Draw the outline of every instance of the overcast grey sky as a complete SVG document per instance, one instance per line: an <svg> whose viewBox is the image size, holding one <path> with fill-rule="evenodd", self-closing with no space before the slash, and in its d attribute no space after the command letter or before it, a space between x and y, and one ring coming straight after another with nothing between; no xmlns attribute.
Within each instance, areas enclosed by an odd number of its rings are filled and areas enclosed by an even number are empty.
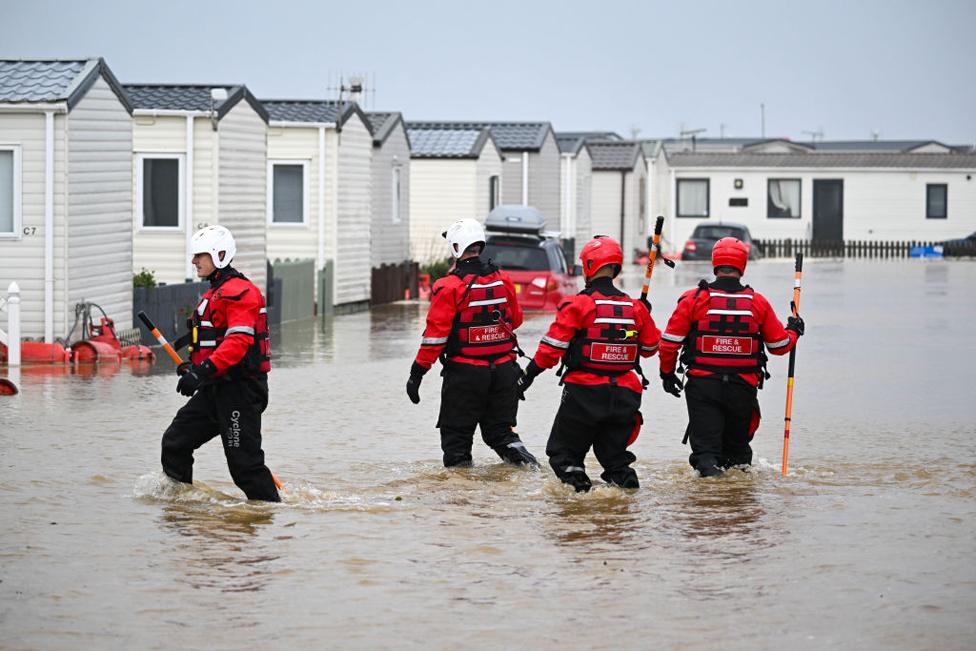
<svg viewBox="0 0 976 651"><path fill-rule="evenodd" d="M260 97L325 98L338 75L364 71L375 77L375 109L400 110L410 119L551 120L557 130L615 130L626 136L636 126L642 137L674 136L682 128L707 128L706 136L717 137L724 122L726 136L759 136L761 102L766 105L766 135L810 139L802 131L823 129L826 139L894 138L932 138L956 144L976 142L976 0L783 2L625 2L612 0L455 2L416 0L409 2L186 1L146 2L0 0L0 57L58 57L103 56L122 82L244 82Z"/></svg>

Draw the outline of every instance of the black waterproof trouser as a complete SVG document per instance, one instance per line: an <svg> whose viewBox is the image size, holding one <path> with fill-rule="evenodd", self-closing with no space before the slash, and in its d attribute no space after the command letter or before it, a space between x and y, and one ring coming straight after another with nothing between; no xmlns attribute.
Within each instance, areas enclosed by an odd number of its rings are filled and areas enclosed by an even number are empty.
<svg viewBox="0 0 976 651"><path fill-rule="evenodd" d="M232 480L250 499L278 502L280 498L270 471L265 464L261 441L261 416L268 403L267 381L255 379L220 380L199 389L179 411L163 435L161 461L167 475L180 482L192 483L193 451L216 436L220 435Z"/></svg>
<svg viewBox="0 0 976 651"><path fill-rule="evenodd" d="M641 394L613 383L597 385L583 385L566 382L564 386L560 406L554 421L546 449L550 464L557 476L565 482L575 485L581 474L585 475L584 459L591 446L604 471L601 475L604 481L622 486L637 487L636 472L628 466L637 459L627 448L635 427L641 402Z"/></svg>
<svg viewBox="0 0 976 651"><path fill-rule="evenodd" d="M472 461L471 452L475 427L479 425L484 442L503 458L507 458L507 444L520 441L519 436L512 430L516 423L518 400L516 385L519 375L519 367L510 361L484 366L449 361L444 364L440 411L437 426L440 430L444 466L469 465Z"/></svg>
<svg viewBox="0 0 976 651"><path fill-rule="evenodd" d="M752 456L749 430L754 410L758 409L757 388L747 383L736 375L715 375L706 376L687 376L685 394L689 416L688 435L692 451L689 460L690 464L700 472L713 468L725 468L742 464L751 464Z"/></svg>

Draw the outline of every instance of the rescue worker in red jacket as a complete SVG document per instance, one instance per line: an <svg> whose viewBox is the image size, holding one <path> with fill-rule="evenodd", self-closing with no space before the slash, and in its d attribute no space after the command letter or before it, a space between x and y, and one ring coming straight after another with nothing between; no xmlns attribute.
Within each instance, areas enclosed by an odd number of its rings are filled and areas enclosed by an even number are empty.
<svg viewBox="0 0 976 651"><path fill-rule="evenodd" d="M195 233L191 241L194 265L200 278L208 279L211 287L202 297L191 317L191 334L177 342L177 347L190 343L191 360L180 365L177 391L191 398L177 413L162 437L162 467L168 476L179 482L192 483L193 451L219 434L233 482L252 500L280 501L274 478L265 464L261 441L261 416L268 402L267 376L270 370L270 350L265 302L259 289L230 264L237 250L231 231L222 226L211 226Z"/></svg>
<svg viewBox="0 0 976 651"><path fill-rule="evenodd" d="M419 351L412 365L406 388L407 395L415 405L420 402L419 389L423 377L439 357L443 366L440 415L436 426L440 429L443 463L447 467L472 465L471 451L475 427L480 426L482 438L504 461L519 465L537 465L537 460L527 450L515 430L518 401L516 384L521 371L515 361L517 346L514 330L522 324L523 316L511 278L490 262L479 258L487 240L482 224L472 219L462 219L452 224L443 234L456 261L454 270L434 284L430 308Z"/></svg>
<svg viewBox="0 0 976 651"><path fill-rule="evenodd" d="M542 340L520 383L521 396L538 375L563 360L566 371L562 378L564 385L561 403L553 424L546 450L551 466L560 480L581 492L589 491L592 484L585 471L584 458L591 446L604 471L601 476L607 483L626 488L639 488L638 476L630 466L637 458L627 449L636 439L643 419L639 411L644 383L634 370L639 369L639 358L653 356L658 349L660 334L645 304L628 296L614 285L613 280L622 270L623 256L619 243L613 237L597 236L583 247L580 254L586 283L585 289L559 306L555 320Z"/></svg>
<svg viewBox="0 0 976 651"><path fill-rule="evenodd" d="M804 321L798 317L789 317L785 330L765 297L740 281L747 264L749 247L737 239L727 236L714 245L711 257L715 275L714 282L701 281L698 287L682 294L662 336L660 359L660 373L665 391L679 398L684 387L689 417L686 438L691 444L690 464L704 477L721 475L727 468L752 464L752 452L750 442L759 423L758 389L768 376L764 348L774 355L782 355L790 351L804 331ZM684 386L675 371L682 346L680 361L688 369Z"/></svg>

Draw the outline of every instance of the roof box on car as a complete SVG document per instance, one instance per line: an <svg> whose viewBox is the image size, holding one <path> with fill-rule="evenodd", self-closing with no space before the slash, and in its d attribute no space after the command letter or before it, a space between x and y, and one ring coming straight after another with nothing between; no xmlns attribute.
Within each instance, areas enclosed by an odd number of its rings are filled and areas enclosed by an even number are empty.
<svg viewBox="0 0 976 651"><path fill-rule="evenodd" d="M485 228L489 231L531 234L540 236L545 227L545 216L535 208L529 206L508 204L496 206L488 215L485 222Z"/></svg>

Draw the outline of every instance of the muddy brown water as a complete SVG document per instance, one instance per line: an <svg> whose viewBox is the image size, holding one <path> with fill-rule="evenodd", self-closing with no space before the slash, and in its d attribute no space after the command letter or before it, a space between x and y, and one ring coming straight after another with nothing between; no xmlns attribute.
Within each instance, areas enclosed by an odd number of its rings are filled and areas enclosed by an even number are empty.
<svg viewBox="0 0 976 651"><path fill-rule="evenodd" d="M0 401L0 649L341 648L802 648L962 649L976 646L976 346L973 342L975 263L807 261L802 306L808 329L799 349L790 476L779 477L786 361L775 357L761 400L765 418L756 438L754 470L705 481L693 476L680 441L686 421L685 405L653 385L642 406L648 424L634 448L642 489L633 493L605 487L578 496L559 484L548 469L535 473L504 466L477 440L474 469L457 471L441 469L435 421L440 377L426 376L420 406L410 405L402 389L423 325L424 305L399 304L325 321L285 325L274 337L276 363L264 431L269 464L285 483L283 505L248 504L230 481L217 441L198 451L195 487L178 490L162 480L158 468L159 436L182 401L167 360L149 371L102 369L98 375L21 372L22 394ZM519 429L529 448L541 457L560 391L549 372L536 382L521 410ZM789 261L752 263L747 279L785 315L792 287ZM676 273L659 267L653 287L654 314L662 328L677 295L707 270L687 263ZM549 317L531 317L519 334L532 353ZM640 281L633 270L625 282L636 293Z"/></svg>

